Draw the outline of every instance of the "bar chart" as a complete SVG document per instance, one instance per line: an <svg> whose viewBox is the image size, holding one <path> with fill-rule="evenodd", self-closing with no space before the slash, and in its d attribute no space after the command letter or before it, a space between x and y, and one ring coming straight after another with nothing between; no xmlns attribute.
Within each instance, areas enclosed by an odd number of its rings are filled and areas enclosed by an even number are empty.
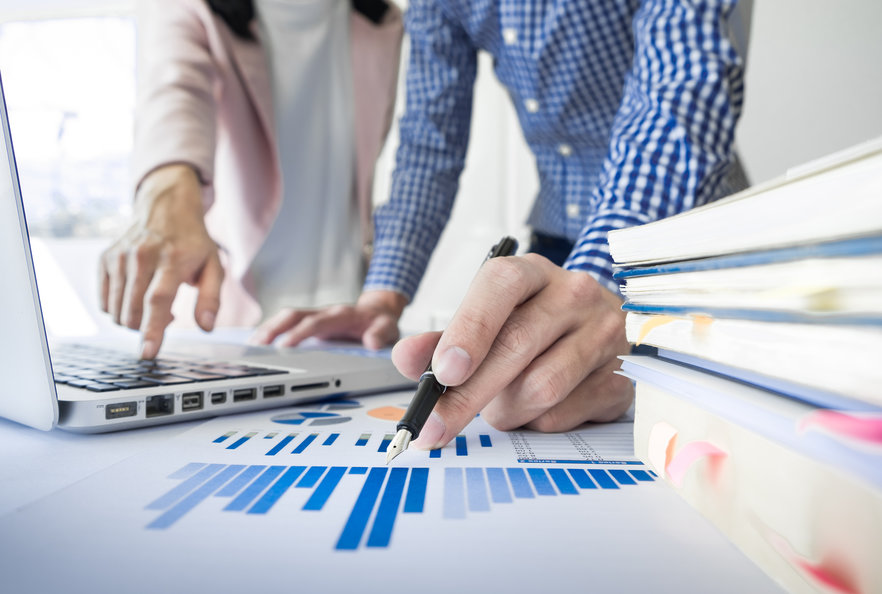
<svg viewBox="0 0 882 594"><path fill-rule="evenodd" d="M145 528L149 530L170 530L196 508L217 501L212 508L220 514L236 512L252 517L269 514L283 497L298 497L299 513L321 513L332 496L349 497L352 502L334 545L336 551L388 548L392 540L396 524L402 517L433 512L444 520L466 520L471 514L491 512L495 506L515 505L542 498L584 496L589 506L591 494L634 488L654 481L653 474L642 468L616 469L565 467L415 467L225 464L193 462L185 465L167 477L176 484L145 506L145 510L157 513ZM440 502L434 510L429 509L427 494L433 483L440 492ZM430 481L434 476L441 480L436 484Z"/></svg>

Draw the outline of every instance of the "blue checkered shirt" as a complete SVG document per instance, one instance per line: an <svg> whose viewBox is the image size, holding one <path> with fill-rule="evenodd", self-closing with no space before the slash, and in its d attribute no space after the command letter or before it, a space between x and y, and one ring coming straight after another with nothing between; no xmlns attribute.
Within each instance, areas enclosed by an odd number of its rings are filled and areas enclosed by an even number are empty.
<svg viewBox="0 0 882 594"><path fill-rule="evenodd" d="M735 125L743 100L743 63L728 36L727 21L735 0L678 1L672 0L411 0L405 19L411 43L405 112L400 123L400 142L389 200L376 211L374 252L364 288L395 290L412 298L451 211L467 149L478 50L494 56L496 76L511 94L525 138L536 157L540 186L528 223L536 231L573 240L574 248L563 267L588 272L616 293L607 241L608 231L659 219L692 208L740 188L733 179Z"/></svg>

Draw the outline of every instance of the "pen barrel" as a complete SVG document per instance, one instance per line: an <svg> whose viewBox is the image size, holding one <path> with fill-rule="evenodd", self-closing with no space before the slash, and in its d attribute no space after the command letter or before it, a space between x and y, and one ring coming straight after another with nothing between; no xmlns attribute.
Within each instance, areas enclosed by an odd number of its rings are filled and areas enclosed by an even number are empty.
<svg viewBox="0 0 882 594"><path fill-rule="evenodd" d="M397 425L398 431L405 429L411 433L412 439L416 439L433 409L439 398L447 388L437 381L431 370L427 370L420 379L415 395L405 413Z"/></svg>

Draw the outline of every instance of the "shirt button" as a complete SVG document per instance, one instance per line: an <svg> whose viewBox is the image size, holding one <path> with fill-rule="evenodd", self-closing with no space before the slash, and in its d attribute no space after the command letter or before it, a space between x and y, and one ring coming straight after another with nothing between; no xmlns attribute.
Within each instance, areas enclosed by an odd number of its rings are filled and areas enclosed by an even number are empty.
<svg viewBox="0 0 882 594"><path fill-rule="evenodd" d="M580 208L578 204L568 204L566 207L566 213L568 218L575 218L579 217L580 213Z"/></svg>
<svg viewBox="0 0 882 594"><path fill-rule="evenodd" d="M568 157L572 155L573 151L572 146L566 143L561 143L558 147L558 151L560 155L564 157Z"/></svg>
<svg viewBox="0 0 882 594"><path fill-rule="evenodd" d="M517 43L517 39L518 37L516 29L512 28L505 28L502 32L503 37L504 41L507 45L512 45Z"/></svg>
<svg viewBox="0 0 882 594"><path fill-rule="evenodd" d="M534 113L538 112L539 108L539 102L535 99L530 98L525 100L524 103L525 109L530 113Z"/></svg>

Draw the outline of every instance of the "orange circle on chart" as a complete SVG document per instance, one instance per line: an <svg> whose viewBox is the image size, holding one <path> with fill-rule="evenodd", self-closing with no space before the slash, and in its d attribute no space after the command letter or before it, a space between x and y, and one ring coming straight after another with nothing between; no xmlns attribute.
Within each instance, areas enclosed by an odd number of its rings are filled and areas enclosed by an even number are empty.
<svg viewBox="0 0 882 594"><path fill-rule="evenodd" d="M367 411L368 415L382 420L393 421L399 421L405 412L405 409L392 406L385 406Z"/></svg>

